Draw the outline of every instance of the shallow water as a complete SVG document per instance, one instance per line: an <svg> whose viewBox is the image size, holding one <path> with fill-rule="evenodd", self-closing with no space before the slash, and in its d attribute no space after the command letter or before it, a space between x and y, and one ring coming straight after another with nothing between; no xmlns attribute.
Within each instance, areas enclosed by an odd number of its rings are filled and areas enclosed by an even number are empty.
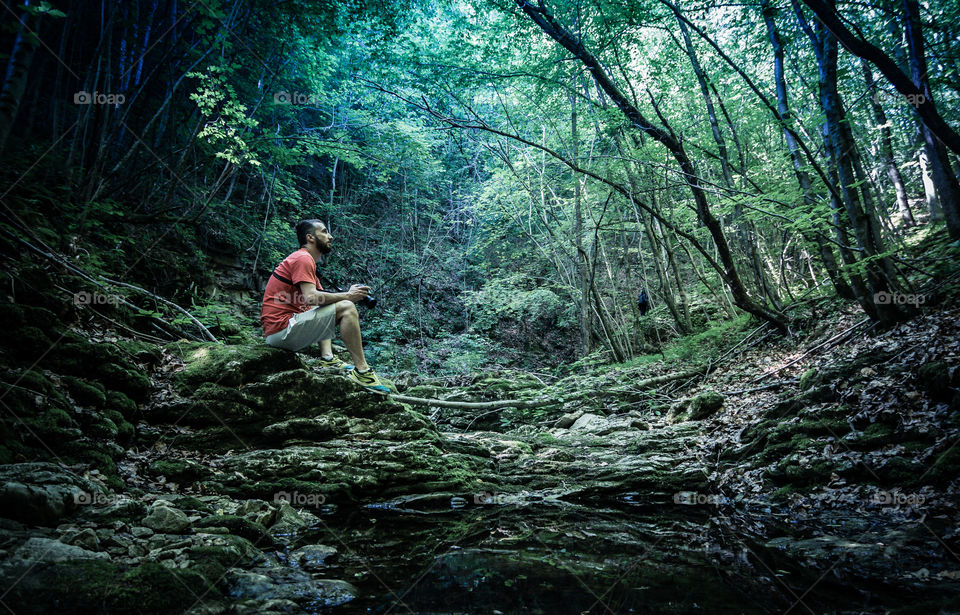
<svg viewBox="0 0 960 615"><path fill-rule="evenodd" d="M864 562L875 550L841 546L819 559L789 555L789 549L763 546L772 537L789 535L800 541L812 533L790 522L780 529L764 528L764 538L747 530L734 531L721 507L685 506L628 496L603 503L527 502L469 503L426 510L405 510L373 507L323 515L321 524L296 544L322 543L339 550L325 576L348 580L360 590L356 599L344 605L328 608L317 602L313 610L318 613L514 614L647 613L883 613L902 608L907 612L934 612L923 600L945 600L956 592L943 583L903 578L912 565L896 555ZM873 539L877 520L853 519L831 522L859 535L861 545ZM734 513L749 520L750 510Z"/></svg>

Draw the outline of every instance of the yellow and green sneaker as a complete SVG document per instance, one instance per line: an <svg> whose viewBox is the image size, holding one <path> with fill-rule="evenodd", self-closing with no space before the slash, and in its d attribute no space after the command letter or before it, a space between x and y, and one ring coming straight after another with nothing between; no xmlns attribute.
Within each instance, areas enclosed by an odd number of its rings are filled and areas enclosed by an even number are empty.
<svg viewBox="0 0 960 615"><path fill-rule="evenodd" d="M368 390L379 393L384 394L390 393L389 388L382 384L376 375L372 368L364 372L360 372L355 369L351 370L348 374L348 378L359 384Z"/></svg>
<svg viewBox="0 0 960 615"><path fill-rule="evenodd" d="M317 367L323 370L343 370L347 371L354 370L354 365L349 364L335 356L329 359L323 358L321 357L317 363Z"/></svg>

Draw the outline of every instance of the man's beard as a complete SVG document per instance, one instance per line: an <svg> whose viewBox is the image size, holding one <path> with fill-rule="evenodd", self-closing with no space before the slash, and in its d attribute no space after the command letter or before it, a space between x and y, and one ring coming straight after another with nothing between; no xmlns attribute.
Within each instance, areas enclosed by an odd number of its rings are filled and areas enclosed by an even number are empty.
<svg viewBox="0 0 960 615"><path fill-rule="evenodd" d="M331 252L332 251L332 247L328 244L323 244L318 242L317 247L320 253L323 254L327 254Z"/></svg>

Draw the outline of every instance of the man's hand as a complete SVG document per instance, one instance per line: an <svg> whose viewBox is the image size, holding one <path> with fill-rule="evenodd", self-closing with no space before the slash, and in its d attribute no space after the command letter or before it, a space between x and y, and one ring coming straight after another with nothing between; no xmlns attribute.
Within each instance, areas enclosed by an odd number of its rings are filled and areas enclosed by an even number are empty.
<svg viewBox="0 0 960 615"><path fill-rule="evenodd" d="M345 293L347 299L355 303L359 302L369 295L371 288L364 285L354 284L347 293Z"/></svg>

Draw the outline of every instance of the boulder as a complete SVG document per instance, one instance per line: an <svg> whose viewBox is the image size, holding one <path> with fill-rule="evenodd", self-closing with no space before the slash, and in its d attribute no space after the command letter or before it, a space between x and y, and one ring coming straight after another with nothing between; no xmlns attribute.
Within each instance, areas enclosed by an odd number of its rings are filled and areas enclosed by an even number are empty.
<svg viewBox="0 0 960 615"><path fill-rule="evenodd" d="M588 413L584 413L571 424L570 429L574 431L582 431L591 430L599 426L599 424L605 421L604 417L602 417L596 414Z"/></svg>
<svg viewBox="0 0 960 615"><path fill-rule="evenodd" d="M81 505L92 504L99 498L105 497L105 490L98 484L78 476L53 463L42 462L0 465L0 516L32 524L53 525L60 519Z"/></svg>
<svg viewBox="0 0 960 615"><path fill-rule="evenodd" d="M190 526L190 521L185 513L177 509L170 506L157 505L151 508L150 512L143 518L142 525L159 533L166 533L175 534L180 533L185 529Z"/></svg>
<svg viewBox="0 0 960 615"><path fill-rule="evenodd" d="M42 562L61 562L71 560L109 560L109 556L105 553L91 551L78 546L69 545L54 539L39 537L30 538L14 552L11 561L15 563L32 564Z"/></svg>
<svg viewBox="0 0 960 615"><path fill-rule="evenodd" d="M309 571L321 569L326 566L325 561L337 553L337 549L330 546L319 544L303 546L302 547L290 553L290 561Z"/></svg>

